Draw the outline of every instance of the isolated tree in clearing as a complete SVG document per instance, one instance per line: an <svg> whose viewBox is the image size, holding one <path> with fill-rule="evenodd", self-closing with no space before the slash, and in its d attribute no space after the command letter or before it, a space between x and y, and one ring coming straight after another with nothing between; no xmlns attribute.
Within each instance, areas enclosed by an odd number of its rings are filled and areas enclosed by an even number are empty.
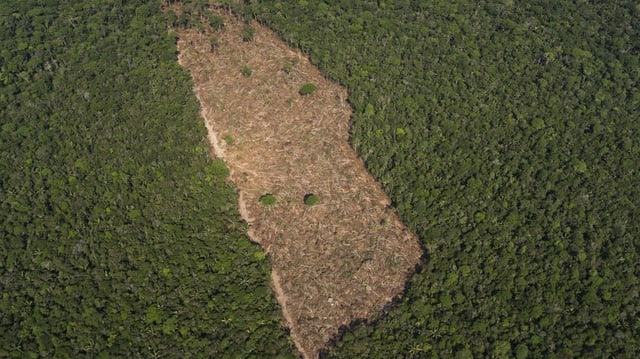
<svg viewBox="0 0 640 359"><path fill-rule="evenodd" d="M304 201L305 205L309 206L313 206L314 205L318 202L318 198L315 194L309 193L304 196Z"/></svg>
<svg viewBox="0 0 640 359"><path fill-rule="evenodd" d="M299 91L300 95L307 95L312 93L316 91L317 88L316 85L315 85L311 83L306 83L301 87Z"/></svg>
<svg viewBox="0 0 640 359"><path fill-rule="evenodd" d="M276 202L276 197L272 194L265 194L260 197L259 200L260 203L266 206L271 206L275 204Z"/></svg>

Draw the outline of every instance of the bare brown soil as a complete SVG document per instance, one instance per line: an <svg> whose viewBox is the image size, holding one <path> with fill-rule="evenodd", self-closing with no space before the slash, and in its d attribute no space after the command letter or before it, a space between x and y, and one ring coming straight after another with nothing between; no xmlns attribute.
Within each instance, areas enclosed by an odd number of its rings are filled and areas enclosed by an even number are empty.
<svg viewBox="0 0 640 359"><path fill-rule="evenodd" d="M249 236L270 255L273 267L272 284L294 342L305 358L314 358L338 332L339 328L357 319L369 319L402 291L408 276L413 272L423 252L415 235L408 230L389 206L390 200L369 174L349 144L348 130L351 113L345 89L323 77L301 52L292 50L271 31L255 23L251 24L256 30L253 42L241 41L242 22L223 13L225 21L224 31L199 33L195 30L179 31L179 62L191 72L215 155L224 159L230 169L230 177L240 192L240 213L249 225ZM312 95L302 96L297 92L304 83L315 83L318 89ZM278 201L272 207L260 204L259 197L268 193L274 194ZM316 206L306 206L302 200L308 193L315 193L320 198ZM214 36L219 39L217 51L210 51L210 39ZM244 76L240 71L243 66L251 67L252 75Z"/></svg>

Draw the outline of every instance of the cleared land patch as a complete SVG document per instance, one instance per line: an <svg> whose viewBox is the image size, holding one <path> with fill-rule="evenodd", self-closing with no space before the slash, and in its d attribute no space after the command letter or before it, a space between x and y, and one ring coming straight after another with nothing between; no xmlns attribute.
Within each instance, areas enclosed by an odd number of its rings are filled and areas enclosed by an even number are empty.
<svg viewBox="0 0 640 359"><path fill-rule="evenodd" d="M301 52L292 50L271 31L254 22L251 26L256 30L251 41L243 41L244 23L222 12L224 29L216 31L179 30L179 62L190 71L215 154L225 160L230 170L230 177L240 192L240 212L249 225L249 236L271 256L273 286L297 347L306 358L317 357L318 353L337 334L340 327L358 319L369 319L395 297L401 294L408 276L413 272L422 254L418 240L398 218L385 193L369 174L349 144L349 124L351 113L345 89L325 79ZM217 39L212 51L212 37Z"/></svg>

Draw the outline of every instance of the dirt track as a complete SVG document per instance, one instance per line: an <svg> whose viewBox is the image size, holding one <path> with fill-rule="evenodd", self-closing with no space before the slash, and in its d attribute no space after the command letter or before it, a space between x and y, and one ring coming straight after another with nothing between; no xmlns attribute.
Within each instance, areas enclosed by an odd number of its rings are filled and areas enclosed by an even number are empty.
<svg viewBox="0 0 640 359"><path fill-rule="evenodd" d="M249 236L270 255L273 267L272 284L296 345L305 358L314 358L338 332L339 327L358 319L369 319L401 292L408 277L418 263L422 252L415 235L408 231L391 208L387 196L367 172L362 162L349 145L350 106L346 102L346 90L324 78L305 56L291 49L269 30L254 23L256 30L253 41L241 41L242 24L226 14L224 31L201 34L194 30L179 32L179 61L192 75L215 155L223 158L230 169L230 177L240 192L240 213L249 225ZM304 83L315 83L319 89L311 95L302 96L297 92ZM275 195L277 202L272 207L260 204L259 197L268 193ZM319 197L318 205L307 207L302 199L311 192ZM209 40L214 36L218 38L218 49L212 53ZM251 76L244 76L240 71L245 65L252 69Z"/></svg>

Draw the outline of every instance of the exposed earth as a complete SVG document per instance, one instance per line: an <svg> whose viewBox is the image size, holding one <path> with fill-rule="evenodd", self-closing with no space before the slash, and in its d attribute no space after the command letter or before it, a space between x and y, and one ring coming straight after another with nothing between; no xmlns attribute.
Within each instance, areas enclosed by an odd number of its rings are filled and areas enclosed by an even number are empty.
<svg viewBox="0 0 640 359"><path fill-rule="evenodd" d="M328 80L298 51L293 50L268 29L256 23L249 24L256 30L251 41L243 41L242 33L245 23L221 11L225 24L222 30L178 30L179 62L191 73L214 155L223 159L230 170L230 178L239 191L239 207L242 216L249 226L249 235L270 257L272 265L272 287L282 308L286 324L297 347L305 358L315 358L343 326L357 319L369 320L394 298L401 295L409 275L413 273L423 253L417 238L398 218L381 186L373 179L349 144L349 131L351 112L345 88ZM306 83L313 83L318 89L309 95L300 95L299 90ZM305 205L305 197L312 194L317 197L317 204ZM271 194L276 203L266 204L263 196ZM212 51L211 40L214 36L219 40Z"/></svg>

